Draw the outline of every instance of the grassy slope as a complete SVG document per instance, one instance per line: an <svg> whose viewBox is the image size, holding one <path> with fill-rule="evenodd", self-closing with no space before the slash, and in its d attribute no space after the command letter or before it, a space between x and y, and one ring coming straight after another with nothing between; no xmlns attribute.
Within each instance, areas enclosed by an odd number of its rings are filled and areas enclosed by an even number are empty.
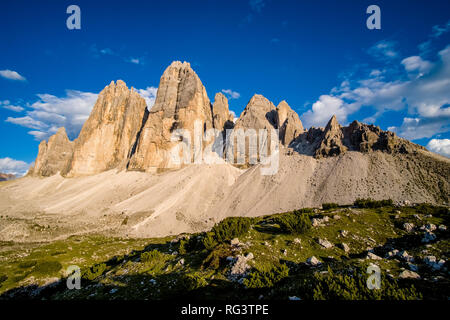
<svg viewBox="0 0 450 320"><path fill-rule="evenodd" d="M385 281L394 283L400 272L408 267L405 262L396 259L366 260L367 250L373 248L375 253L382 257L392 248L409 251L419 268L420 280L404 280L397 282L400 287L415 286L425 299L448 299L450 279L448 271L432 271L422 263L423 256L432 255L447 260L450 253L449 231L436 230L437 240L427 245L420 242L423 231L407 233L402 227L404 222L413 222L417 227L429 223L450 227L448 209L425 205L421 206L396 208L391 206L373 209L362 209L346 207L316 211L311 217L322 218L329 215L330 220L321 227L313 227L302 235L283 234L278 225L271 222L276 215L254 218L251 230L239 238L244 245L237 250L226 243L213 249L214 253L221 257L219 267L207 267L204 261L211 252L201 247L182 254L178 253L180 241L172 241L174 237L151 239L120 239L97 236L74 237L48 244L38 244L18 247L11 243L3 243L0 247L0 285L1 299L17 298L84 299L154 299L175 298L187 295L191 298L206 299L244 298L241 291L246 289L245 298L287 299L290 295L308 299L314 297L314 290L319 282L317 274L326 275L329 267L337 274L351 274L352 270L360 273L361 279L366 280L365 270L371 261L380 267ZM247 288L242 284L228 280L231 263L223 259L230 255L251 253L255 256L249 263L256 275L269 272L275 267L285 263L289 268L289 276L272 285L261 288ZM84 270L99 263L97 275L92 268L90 275L82 277L82 290L67 290L63 270L74 263ZM318 269L305 266L305 260L313 255L324 263ZM326 239L336 245L326 250L317 243L318 238ZM146 262L141 257L141 253L157 250ZM351 250L347 253L338 245L345 242ZM346 237L341 236L340 230L349 231ZM190 235L201 238L204 234ZM333 219L336 214L341 219ZM297 237L301 243L294 242ZM61 277L61 282L54 282Z"/></svg>

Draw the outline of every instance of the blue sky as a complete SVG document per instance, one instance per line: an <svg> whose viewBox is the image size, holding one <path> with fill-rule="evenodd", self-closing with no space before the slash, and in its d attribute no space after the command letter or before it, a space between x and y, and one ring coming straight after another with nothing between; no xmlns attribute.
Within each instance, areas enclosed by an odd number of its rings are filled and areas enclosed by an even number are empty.
<svg viewBox="0 0 450 320"><path fill-rule="evenodd" d="M151 105L162 72L174 60L188 61L200 77L212 101L216 92L224 90L230 98L231 108L238 116L254 93L262 94L277 105L283 99L299 114L305 126L324 126L333 113L343 125L355 119L395 131L400 135L448 156L450 152L450 1L357 1L353 0L307 1L262 0L118 1L40 1L2 0L0 4L0 164L0 172L23 173L36 156L39 140L48 138L60 126L65 126L71 139L75 138L94 103L97 93L113 80L122 79L130 86L136 87ZM76 3L81 9L81 30L69 30L66 26L66 7ZM376 3L381 9L381 30L369 30L366 26L366 7Z"/></svg>

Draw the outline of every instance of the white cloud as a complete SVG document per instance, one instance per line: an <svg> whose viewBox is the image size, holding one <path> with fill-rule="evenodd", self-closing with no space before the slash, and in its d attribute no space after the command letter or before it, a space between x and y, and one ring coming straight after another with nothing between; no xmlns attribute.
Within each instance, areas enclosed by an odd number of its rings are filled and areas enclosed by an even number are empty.
<svg viewBox="0 0 450 320"><path fill-rule="evenodd" d="M447 132L450 128L450 117L424 118L415 118L405 117L400 127L393 126L388 128L389 131L392 131L405 138L412 140L424 138L429 138L439 133Z"/></svg>
<svg viewBox="0 0 450 320"><path fill-rule="evenodd" d="M450 139L434 139L430 140L426 147L431 151L440 154L449 158L450 158Z"/></svg>
<svg viewBox="0 0 450 320"><path fill-rule="evenodd" d="M240 93L232 90L230 89L222 89L222 92L226 95L228 99L238 99L240 97Z"/></svg>
<svg viewBox="0 0 450 320"><path fill-rule="evenodd" d="M368 53L374 57L378 59L383 60L395 58L399 55L396 49L396 42L392 41L385 40L381 41L380 41L370 48L369 47Z"/></svg>
<svg viewBox="0 0 450 320"><path fill-rule="evenodd" d="M20 112L24 110L24 108L20 106L11 105L9 100L3 100L5 101L0 101L0 105L2 108L10 110L16 112Z"/></svg>
<svg viewBox="0 0 450 320"><path fill-rule="evenodd" d="M146 101L147 105L147 109L150 110L153 106L155 102L158 88L150 86L145 89L137 89L137 91Z"/></svg>
<svg viewBox="0 0 450 320"><path fill-rule="evenodd" d="M130 58L130 60L129 61L134 64L140 64L140 59L136 58Z"/></svg>
<svg viewBox="0 0 450 320"><path fill-rule="evenodd" d="M18 73L18 72L10 70L0 70L0 76L4 78L12 80L24 81L27 79Z"/></svg>
<svg viewBox="0 0 450 320"><path fill-rule="evenodd" d="M302 115L306 126L313 125L323 125L332 112L336 112L339 120L343 119L364 107L370 107L375 108L375 114L365 118L373 122L386 111L401 111L405 113L403 123L398 127L392 127L399 135L409 139L418 139L422 137L430 137L437 133L447 132L450 121L450 46L438 52L436 61L426 61L421 57L413 56L403 59L398 65L394 64L389 68L379 72L372 70L367 78L354 80L349 78L342 82L340 86L332 89L329 97L334 97L334 100L330 98L324 100L322 95L311 109ZM419 73L417 77L411 77L413 72ZM386 80L387 76L394 80Z"/></svg>
<svg viewBox="0 0 450 320"><path fill-rule="evenodd" d="M325 126L332 116L336 114L338 121L343 122L347 120L348 111L343 100L337 97L329 95L323 95L312 105L312 109L308 111L302 115L302 120L310 126Z"/></svg>
<svg viewBox="0 0 450 320"><path fill-rule="evenodd" d="M31 165L23 161L12 159L8 157L5 158L0 158L0 172L2 173L13 174L19 176L26 174L30 166Z"/></svg>
<svg viewBox="0 0 450 320"><path fill-rule="evenodd" d="M12 123L35 130L28 133L32 135L38 140L45 139L56 132L57 128L64 126L68 134L72 139L76 137L85 121L88 117L93 106L97 98L97 94L72 90L66 90L66 97L59 97L49 94L38 94L39 100L32 104L24 117L8 117L6 121Z"/></svg>
<svg viewBox="0 0 450 320"><path fill-rule="evenodd" d="M419 56L412 56L402 60L401 63L404 67L407 72L413 73L417 73L421 76L426 73L431 69L432 65L429 61L424 60Z"/></svg>
<svg viewBox="0 0 450 320"><path fill-rule="evenodd" d="M23 117L8 117L5 121L19 125L33 130L27 132L31 135L37 140L43 140L56 133L57 129L64 126L68 135L71 140L75 139L78 135L84 123L88 118L92 109L95 104L98 95L93 93L73 90L66 90L66 95L62 97L58 97L50 94L38 94L38 101L31 104ZM148 109L152 107L156 98L157 88L149 86L145 89L135 89L146 101Z"/></svg>

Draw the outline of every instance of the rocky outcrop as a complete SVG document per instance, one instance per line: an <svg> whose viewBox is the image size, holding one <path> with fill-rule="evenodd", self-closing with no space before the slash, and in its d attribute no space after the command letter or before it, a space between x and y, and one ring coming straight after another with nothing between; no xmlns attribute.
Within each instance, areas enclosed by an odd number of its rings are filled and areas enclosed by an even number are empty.
<svg viewBox="0 0 450 320"><path fill-rule="evenodd" d="M322 140L319 145L315 152L315 157L317 158L329 156L335 156L345 152L348 148L343 144L343 140L344 136L341 125L337 121L336 117L334 115L329 121L322 135L323 135Z"/></svg>
<svg viewBox="0 0 450 320"><path fill-rule="evenodd" d="M256 93L251 99L237 121L236 120L235 129L243 128L241 129L268 129L277 128L277 111L273 103L263 96Z"/></svg>
<svg viewBox="0 0 450 320"><path fill-rule="evenodd" d="M54 135L49 138L48 143L45 141L40 141L38 154L33 167L31 167L28 174L38 176L50 176L65 170L72 156L73 148L73 142L70 141L64 127L60 127Z"/></svg>
<svg viewBox="0 0 450 320"><path fill-rule="evenodd" d="M133 88L129 89L123 81L119 80L116 83L112 82L101 91L89 117L84 124L78 137L75 141L73 156L68 167L66 172L67 176L76 176L93 174L114 168L125 168L130 153L135 143L139 132L148 114L145 101Z"/></svg>
<svg viewBox="0 0 450 320"><path fill-rule="evenodd" d="M398 137L395 133L381 130L378 126L363 124L357 121L353 121L349 126L343 127L339 124L335 116L333 116L324 129L312 127L306 132L300 135L293 141L292 145L293 149L302 154L312 155L318 158L337 156L349 151L357 151L365 153L376 151L380 151L390 153L413 153L419 150L425 150L425 148Z"/></svg>
<svg viewBox="0 0 450 320"><path fill-rule="evenodd" d="M216 93L213 104L212 109L213 125L216 130L222 131L227 129L231 129L234 127L233 116L229 110L228 99L221 93Z"/></svg>
<svg viewBox="0 0 450 320"><path fill-rule="evenodd" d="M291 109L287 102L282 100L277 107L277 126L279 130L279 136L280 140L283 145L287 146L301 134L304 132L304 129L301 121L297 113Z"/></svg>
<svg viewBox="0 0 450 320"><path fill-rule="evenodd" d="M145 171L155 168L171 168L180 166L174 158L181 157L181 153L173 149L178 142L172 140L175 129L183 129L188 136L179 139L191 138L191 151L193 151L193 134L195 121L199 119L201 133L213 127L211 105L205 89L197 74L193 71L189 63L176 61L171 64L164 72L161 78L155 103L141 132L136 149L131 158L128 168L132 170L140 170ZM173 157L175 152L177 156Z"/></svg>

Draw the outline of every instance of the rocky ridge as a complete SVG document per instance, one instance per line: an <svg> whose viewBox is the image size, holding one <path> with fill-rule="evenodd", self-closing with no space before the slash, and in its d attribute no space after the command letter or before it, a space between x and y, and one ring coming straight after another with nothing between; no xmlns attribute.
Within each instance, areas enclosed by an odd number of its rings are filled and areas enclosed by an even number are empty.
<svg viewBox="0 0 450 320"><path fill-rule="evenodd" d="M151 171L156 169L178 168L184 164L175 159L182 155L183 150L179 146L179 141L190 141L191 161L197 164L199 151L192 150L196 142L192 134L196 129L201 136L212 128L222 133L225 146L234 147L234 136L227 141L225 131L231 128L233 134L238 133L241 128L245 131L265 129L278 129L280 146L289 147L292 152L315 157L316 159L339 156L349 151L356 151L364 153L379 151L394 154L409 154L425 149L376 126L364 124L355 121L345 127L340 125L334 115L325 128L317 128L313 127L306 131L297 113L290 108L286 101L281 101L277 107L264 96L256 94L251 98L241 115L235 122L229 110L227 98L221 93L217 93L212 105L200 79L187 62L174 61L164 72L161 78L154 106L148 111L144 100L133 88L129 89L123 81L111 82L100 94L88 119L85 123L77 139L70 142L63 127L46 142L41 142L35 164L29 171L30 176L50 176L58 173L70 177L95 174L112 169L124 170ZM258 141L258 152L263 147L270 147L270 139ZM245 150L247 163L249 154L248 145ZM223 157L221 150L213 150ZM245 137L247 145L249 137Z"/></svg>

